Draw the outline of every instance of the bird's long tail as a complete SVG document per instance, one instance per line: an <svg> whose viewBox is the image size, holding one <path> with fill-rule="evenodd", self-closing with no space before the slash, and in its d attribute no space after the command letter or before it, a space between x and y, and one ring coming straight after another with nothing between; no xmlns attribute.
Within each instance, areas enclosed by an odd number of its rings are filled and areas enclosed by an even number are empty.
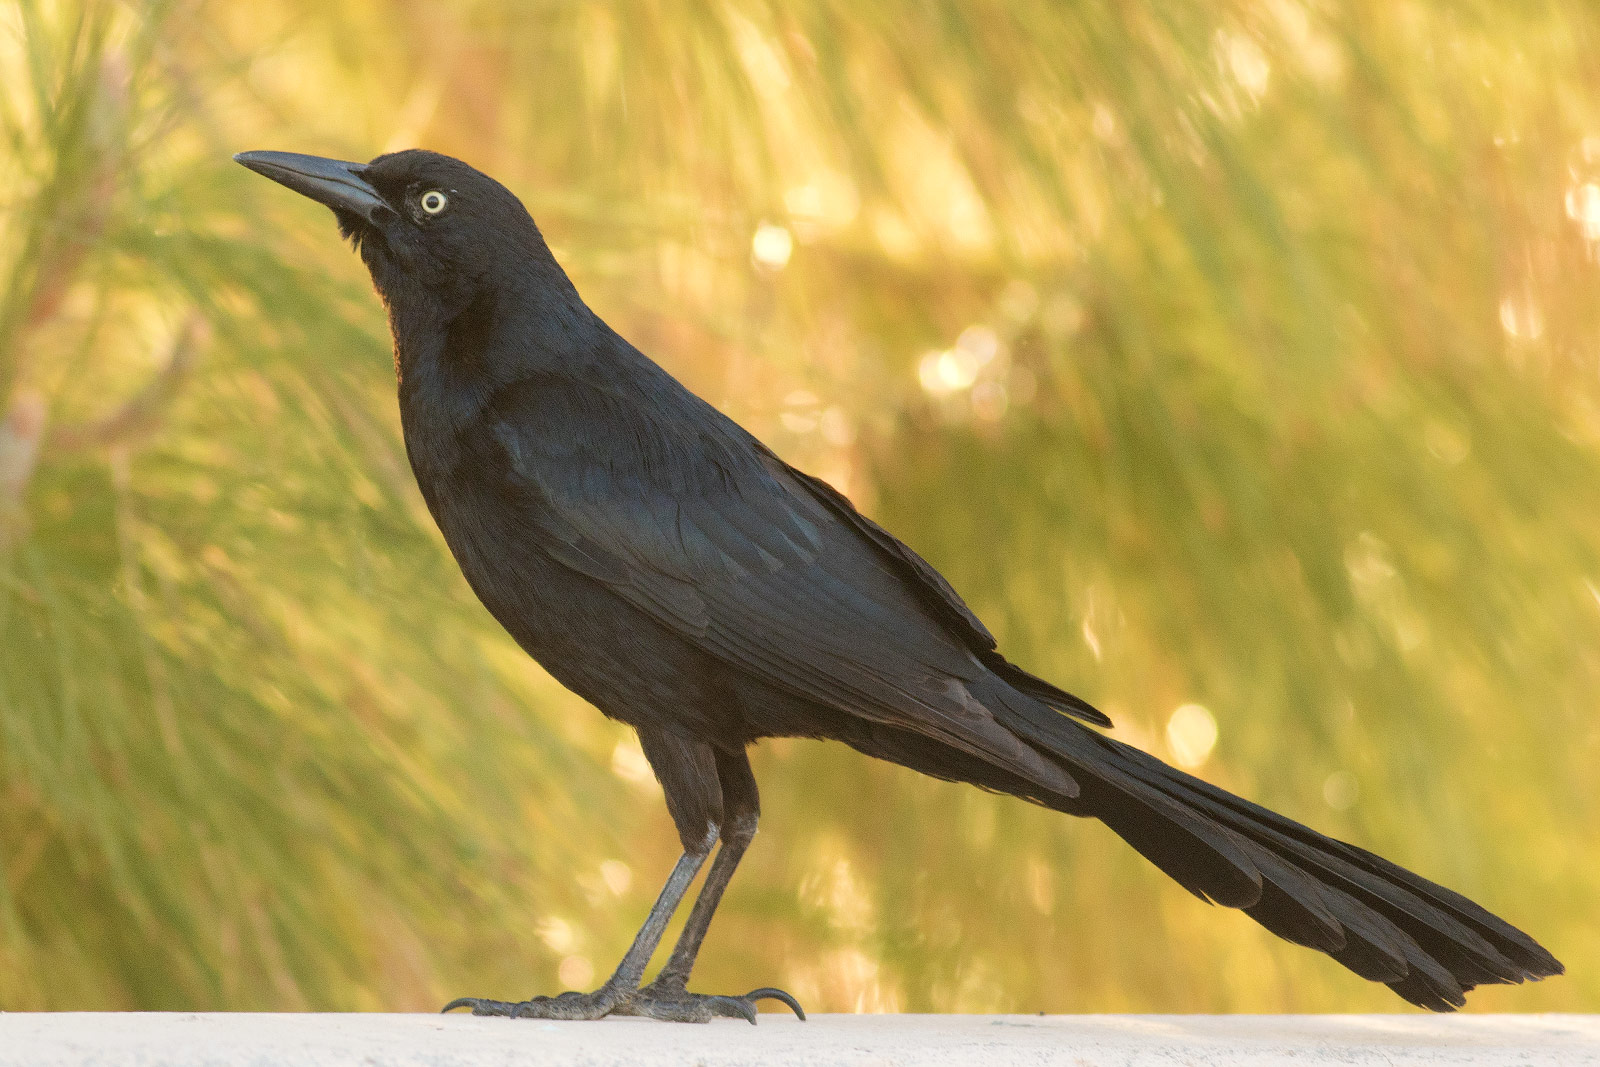
<svg viewBox="0 0 1600 1067"><path fill-rule="evenodd" d="M984 693L984 701L999 718L1037 748L1059 759L1081 786L1080 796L1057 805L1063 810L1100 819L1159 868L1201 899L1240 909L1278 936L1324 952L1363 978L1385 983L1409 1003L1440 1012L1461 1007L1465 992L1480 984L1516 983L1562 973L1563 965L1529 936L1465 897L1362 849L1338 841L1169 766L1149 754L1085 728L1008 685L1005 692Z"/></svg>

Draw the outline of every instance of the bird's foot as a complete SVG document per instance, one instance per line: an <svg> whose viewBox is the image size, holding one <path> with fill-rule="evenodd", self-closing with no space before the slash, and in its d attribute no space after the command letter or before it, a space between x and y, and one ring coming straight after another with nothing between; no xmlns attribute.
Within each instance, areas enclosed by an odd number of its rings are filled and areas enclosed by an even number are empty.
<svg viewBox="0 0 1600 1067"><path fill-rule="evenodd" d="M599 1019L618 1010L618 1006L631 994L605 985L591 993L565 992L555 996L539 996L520 1002L509 1002L480 998L462 997L452 1001L441 1010L446 1013L462 1007L470 1008L473 1015L579 1021Z"/></svg>
<svg viewBox="0 0 1600 1067"><path fill-rule="evenodd" d="M606 985L591 993L565 992L555 996L538 996L522 1002L508 1002L482 998L458 997L441 1010L447 1012L460 1008L470 1008L473 1015L576 1021L594 1020L610 1015L629 1015L665 1021L704 1023L718 1017L741 1018L755 1025L757 1013L756 1002L767 998L785 1003L802 1022L806 1017L799 1003L788 992L766 986L741 996L691 994L676 982L655 982L634 991L621 991Z"/></svg>
<svg viewBox="0 0 1600 1067"><path fill-rule="evenodd" d="M657 981L645 986L624 998L613 1010L613 1014L641 1016L664 1021L704 1023L718 1017L741 1018L754 1025L757 1020L756 1002L763 999L779 1000L788 1006L800 1020L805 1021L805 1013L795 998L781 989L766 987L754 990L742 996L722 996L689 993L678 983Z"/></svg>

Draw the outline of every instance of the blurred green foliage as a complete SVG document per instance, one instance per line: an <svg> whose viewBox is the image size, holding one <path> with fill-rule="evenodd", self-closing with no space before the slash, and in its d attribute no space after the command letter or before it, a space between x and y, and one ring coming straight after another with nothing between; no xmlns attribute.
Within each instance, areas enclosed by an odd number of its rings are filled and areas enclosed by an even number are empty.
<svg viewBox="0 0 1600 1067"><path fill-rule="evenodd" d="M1528 928L1574 969L1565 979L1475 995L1475 1010L1597 1010L1599 953L1600 448L1600 10L1578 0L1225 0L1221 3L842 0L637 3L6 0L0 19L0 1007L27 1008L431 1008L457 993L514 997L593 982L620 955L677 847L635 743L532 666L475 604L420 505L399 445L382 311L326 212L231 165L232 151L271 147L359 158L416 144L463 156L522 194L591 305L645 350L800 465L828 477L942 567L1022 662L1106 707L1123 735L1243 793L1445 881ZM1391 995L1178 890L1104 830L810 743L775 742L756 753L767 819L711 935L695 984L710 991L779 983L819 1010L1395 1010Z"/></svg>

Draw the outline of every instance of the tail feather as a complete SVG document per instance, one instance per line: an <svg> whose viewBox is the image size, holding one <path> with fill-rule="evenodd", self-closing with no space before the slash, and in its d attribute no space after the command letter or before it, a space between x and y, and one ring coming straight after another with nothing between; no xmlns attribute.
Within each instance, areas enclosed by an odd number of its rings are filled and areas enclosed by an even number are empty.
<svg viewBox="0 0 1600 1067"><path fill-rule="evenodd" d="M1193 894L1206 901L1236 908L1246 908L1258 902L1263 890L1262 876L1247 843L1229 830L1153 790L1145 789L1124 775L1108 774L1125 803L1114 805L1096 805L1096 815L1139 852Z"/></svg>
<svg viewBox="0 0 1600 1067"><path fill-rule="evenodd" d="M1478 985L1516 983L1562 973L1562 965L1532 938L1465 897L1357 847L1327 837L1299 823L1172 768L1147 753L1098 734L1050 710L1030 694L997 679L977 695L999 719L1034 746L1061 761L1083 788L1080 797L1059 805L1064 811L1097 817L1153 863L1201 899L1241 909L1276 936L1326 953L1359 976L1384 983L1410 1003L1439 1012L1462 1006L1465 992Z"/></svg>
<svg viewBox="0 0 1600 1067"><path fill-rule="evenodd" d="M1335 886L1381 910L1391 910L1422 926L1412 931L1430 951L1447 957L1454 974L1473 984L1520 981L1536 972L1541 976L1559 972L1560 964L1530 937L1467 898L1419 876L1372 853L1326 837L1283 816L1239 798L1163 764L1143 752L1121 746L1166 779L1169 793L1191 796L1210 815L1262 845L1301 862L1302 867L1319 872L1325 885Z"/></svg>
<svg viewBox="0 0 1600 1067"><path fill-rule="evenodd" d="M1107 715L1086 701L1020 668L1006 660L997 652L990 652L980 657L987 666L1013 688L1054 710L1103 727L1110 727L1114 724Z"/></svg>
<svg viewBox="0 0 1600 1067"><path fill-rule="evenodd" d="M1309 856L1324 851L1387 884L1406 889L1450 915L1452 921L1471 928L1459 934L1484 947L1491 941L1511 959L1510 969L1550 969L1549 974L1559 973L1560 963L1533 938L1461 894L1422 877L1364 849L1326 837L1293 820L1166 765L1145 752L1101 738L1105 743L1116 745L1126 755L1178 786L1180 790L1195 794L1234 813L1240 825L1269 827L1278 839L1296 841Z"/></svg>

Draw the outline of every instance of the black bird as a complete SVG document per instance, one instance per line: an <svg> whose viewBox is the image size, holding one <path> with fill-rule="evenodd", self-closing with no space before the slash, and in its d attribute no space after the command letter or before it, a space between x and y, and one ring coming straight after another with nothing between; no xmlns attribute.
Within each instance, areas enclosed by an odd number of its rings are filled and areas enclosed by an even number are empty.
<svg viewBox="0 0 1600 1067"><path fill-rule="evenodd" d="M360 164L280 152L242 152L237 162L329 207L366 264L391 318L405 446L424 499L472 588L501 625L558 680L609 716L635 727L685 849L618 970L597 990L511 1003L466 997L449 1004L480 1014L569 1019L631 1014L691 1022L732 1015L755 1021L754 1000L777 998L805 1017L788 993L761 988L739 998L688 994L685 983L720 898L756 830L759 806L746 746L764 737L826 738L941 779L967 782L1104 824L1200 899L1240 909L1281 938L1316 949L1424 1009L1454 1010L1473 986L1559 975L1563 966L1529 936L1454 891L1204 782L1090 728L1111 722L1091 705L1006 661L991 634L939 572L824 482L795 469L633 347L586 306L517 197L460 160L412 149ZM648 986L642 973L687 889L718 841L722 844L668 963Z"/></svg>

